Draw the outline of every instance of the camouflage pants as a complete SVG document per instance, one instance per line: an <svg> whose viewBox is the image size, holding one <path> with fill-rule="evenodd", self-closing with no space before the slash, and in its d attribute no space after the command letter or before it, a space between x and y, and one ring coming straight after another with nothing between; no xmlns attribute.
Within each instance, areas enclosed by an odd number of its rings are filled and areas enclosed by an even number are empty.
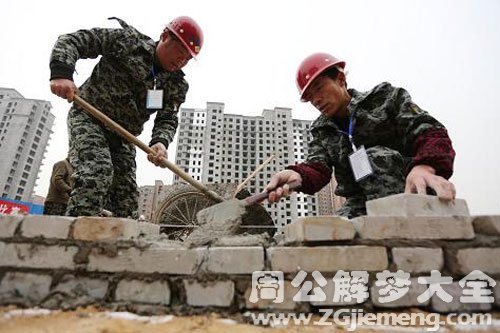
<svg viewBox="0 0 500 333"><path fill-rule="evenodd" d="M406 179L405 170L408 162L408 158L404 158L398 151L381 146L376 146L366 149L370 161L373 169L373 174L363 179L353 187L357 189L357 193L347 197L346 203L339 209L338 214L345 217L352 218L366 214L366 209L365 202L370 200L404 192Z"/></svg>
<svg viewBox="0 0 500 333"><path fill-rule="evenodd" d="M95 216L103 209L113 212L114 216L123 217L131 216L135 217L138 207L138 191L136 181L135 147L125 141L116 134L106 129L96 120L80 109L71 108L68 117L69 142L71 155L71 163L74 168L73 179L74 183L66 213L70 216Z"/></svg>
<svg viewBox="0 0 500 333"><path fill-rule="evenodd" d="M66 211L67 205L66 203L65 203L46 201L44 204L44 209L43 214L46 215L59 215L64 216Z"/></svg>

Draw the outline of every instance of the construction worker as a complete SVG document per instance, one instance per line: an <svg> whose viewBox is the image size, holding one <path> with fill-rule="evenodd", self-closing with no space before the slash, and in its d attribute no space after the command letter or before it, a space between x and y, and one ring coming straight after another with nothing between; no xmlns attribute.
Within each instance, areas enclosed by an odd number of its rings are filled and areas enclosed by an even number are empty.
<svg viewBox="0 0 500 333"><path fill-rule="evenodd" d="M360 92L354 89L348 89L344 70L345 62L325 53L316 53L306 58L300 65L297 72L296 81L303 102L310 102L322 114L312 123L311 130L313 140L309 143L308 155L305 162L290 166L272 177L266 189L269 193L269 202L275 202L290 193L288 183L300 180L301 186L298 191L308 194L313 194L319 191L330 181L333 169L338 183L336 194L347 198L346 202L339 211L339 215L351 218L366 214L365 201L403 192L410 193L426 194L428 188L444 200L451 200L455 198L455 189L453 184L447 180L452 176L455 153L445 127L414 103L406 90L383 83L366 92Z"/></svg>
<svg viewBox="0 0 500 333"><path fill-rule="evenodd" d="M44 215L65 215L66 210L71 190L72 190L72 179L73 169L67 156L64 160L59 161L54 164L52 174L50 180L49 190L44 205Z"/></svg>
<svg viewBox="0 0 500 333"><path fill-rule="evenodd" d="M91 75L78 90L79 95L134 135L139 135L143 129L143 124L156 112L150 147L157 153L147 157L152 163L159 165L161 158L167 158L167 149L175 134L178 123L177 113L186 96L188 85L181 70L190 60L198 55L203 43L203 34L198 24L190 17L182 16L174 19L166 26L157 42L148 37L118 18L114 18L122 27L118 29L94 28L59 36L53 48L50 59L50 88L53 93L71 102L77 89L72 79L77 59L101 57ZM137 217L138 197L136 178L135 147L108 129L74 104L68 113L69 148L77 153L71 162L74 168L74 186L66 214L71 216L88 215L97 215L106 210L119 217Z"/></svg>

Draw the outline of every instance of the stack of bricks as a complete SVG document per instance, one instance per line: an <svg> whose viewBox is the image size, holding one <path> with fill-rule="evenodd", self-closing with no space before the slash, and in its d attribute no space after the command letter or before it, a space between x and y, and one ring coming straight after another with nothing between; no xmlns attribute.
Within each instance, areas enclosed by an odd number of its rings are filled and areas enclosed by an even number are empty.
<svg viewBox="0 0 500 333"><path fill-rule="evenodd" d="M63 309L93 304L142 312L174 311L186 309L190 311L224 310L232 312L282 310L291 311L330 307L362 307L370 310L415 307L438 312L488 311L500 305L500 216L470 216L465 201L458 199L453 203L445 203L434 197L403 194L367 202L367 215L351 220L335 217L312 217L300 219L287 226L279 244L268 247L259 245L188 248L159 235L159 226L125 219L88 217L0 216L0 303ZM366 271L369 276L367 286L369 297L358 304L354 301L335 301L334 275L340 271ZM497 285L491 288L495 301L491 303L461 303L458 296L462 289L457 282L476 269L493 278ZM375 285L376 274L385 271L395 272L399 270L410 273L412 283L407 294L396 301L388 303L379 302L377 296L380 286ZM284 296L281 302L264 299L252 300L252 274L260 271L281 272L284 278L283 289ZM453 278L453 283L441 286L454 298L452 302L444 302L436 294L423 303L415 299L429 287L416 283L418 277L427 276L435 270ZM318 288L317 282L313 277L319 272L328 283L321 286L327 300L293 301L302 286L292 282L299 274Z"/></svg>

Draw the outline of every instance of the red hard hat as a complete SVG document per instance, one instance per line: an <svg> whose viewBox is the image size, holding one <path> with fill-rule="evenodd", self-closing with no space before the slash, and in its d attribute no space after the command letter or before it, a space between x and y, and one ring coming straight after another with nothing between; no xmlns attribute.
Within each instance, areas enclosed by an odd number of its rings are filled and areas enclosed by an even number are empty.
<svg viewBox="0 0 500 333"><path fill-rule="evenodd" d="M203 44L203 33L201 29L197 23L191 18L187 16L181 16L172 20L166 27L170 31L181 41L185 48L189 51L193 58L197 58L196 57L200 51Z"/></svg>
<svg viewBox="0 0 500 333"><path fill-rule="evenodd" d="M336 66L344 69L346 63L326 53L316 53L309 56L303 60L299 67L297 71L296 80L297 87L301 96L301 102L308 102L304 97L305 92L315 78L319 76L322 72L332 67Z"/></svg>

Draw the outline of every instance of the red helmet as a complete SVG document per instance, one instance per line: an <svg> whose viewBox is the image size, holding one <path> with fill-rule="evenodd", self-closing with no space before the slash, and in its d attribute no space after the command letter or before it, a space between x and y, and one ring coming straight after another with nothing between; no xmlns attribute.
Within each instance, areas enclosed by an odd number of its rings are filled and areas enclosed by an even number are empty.
<svg viewBox="0 0 500 333"><path fill-rule="evenodd" d="M304 97L305 92L315 78L319 76L322 72L332 67L336 66L344 69L346 63L326 53L315 53L303 60L299 67L297 71L296 78L297 87L301 96L301 102L308 102Z"/></svg>
<svg viewBox="0 0 500 333"><path fill-rule="evenodd" d="M197 58L196 57L200 51L203 44L203 33L201 29L197 23L191 18L187 16L181 16L172 20L165 28L170 31L181 41L185 48L189 51L193 58Z"/></svg>

